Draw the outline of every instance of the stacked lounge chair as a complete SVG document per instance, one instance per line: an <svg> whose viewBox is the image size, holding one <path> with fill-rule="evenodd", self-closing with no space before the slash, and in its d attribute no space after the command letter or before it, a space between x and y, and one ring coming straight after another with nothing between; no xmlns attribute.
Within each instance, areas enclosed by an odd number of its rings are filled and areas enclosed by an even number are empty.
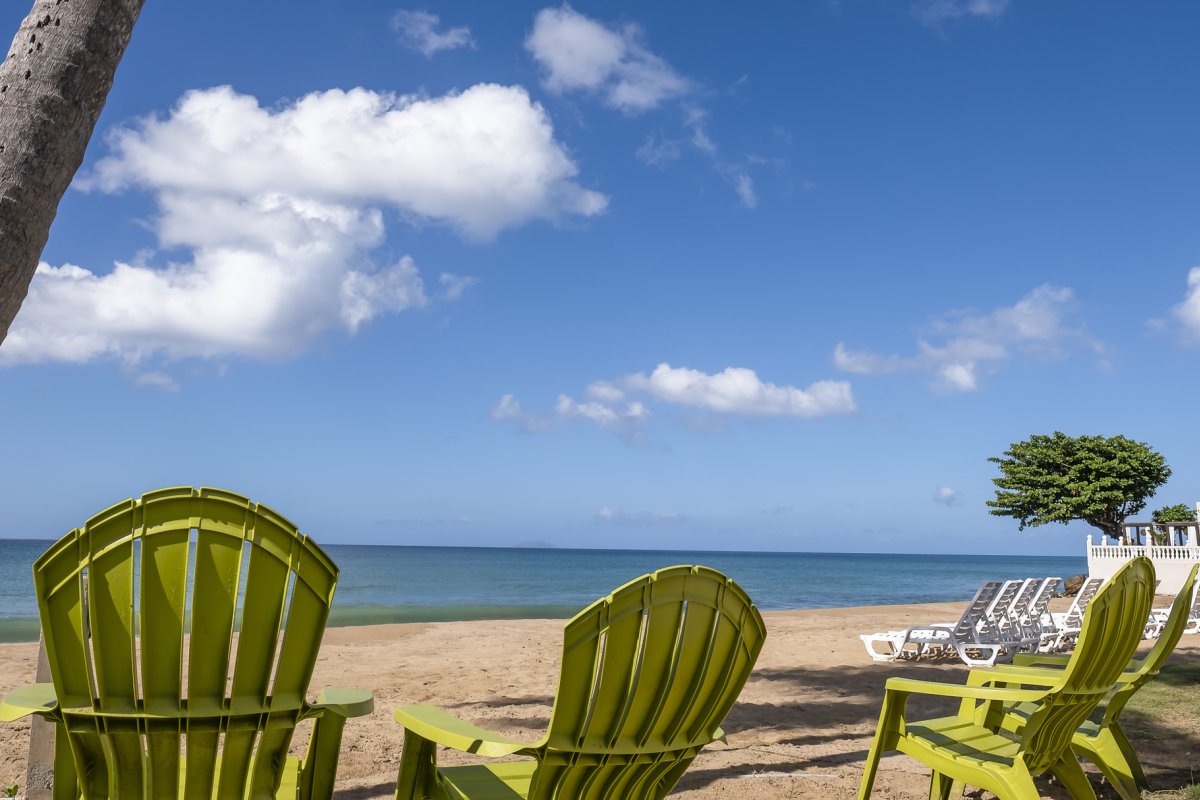
<svg viewBox="0 0 1200 800"><path fill-rule="evenodd" d="M997 622L989 613L1004 590L1000 581L984 581L957 622L941 623L911 627L905 630L881 632L859 636L868 652L875 661L891 661L901 658L916 658L933 653L955 652L968 664L974 666L991 665L1000 660L1009 661L1019 647L1020 641L1004 633ZM1009 592L1010 599L1017 589L1015 585Z"/></svg>
<svg viewBox="0 0 1200 800"><path fill-rule="evenodd" d="M946 622L860 635L868 654L876 661L890 661L954 653L970 666L986 666L1010 661L1016 652L1049 651L1061 641L1073 641L1083 609L1099 585L1099 581L1088 587L1088 596L1056 620L1048 611L1049 602L1061 584L1060 576L1019 580L984 582L957 622Z"/></svg>
<svg viewBox="0 0 1200 800"><path fill-rule="evenodd" d="M1200 583L1195 588L1183 634L1200 634ZM1174 606L1170 608L1158 608L1152 610L1151 617L1155 624L1155 636L1160 633L1167 621Z"/></svg>
<svg viewBox="0 0 1200 800"><path fill-rule="evenodd" d="M1051 614L1051 621L1055 629L1054 637L1047 649L1051 651L1060 651L1071 647L1080 633L1087 605L1091 600L1104 582L1103 578L1091 577L1084 582L1067 612L1060 614Z"/></svg>
<svg viewBox="0 0 1200 800"><path fill-rule="evenodd" d="M1063 581L1059 576L1045 578L1032 599L1028 613L1026 624L1031 632L1036 631L1039 640L1036 649L1040 651L1046 650L1054 639L1057 632L1052 623L1052 618L1049 609L1049 604Z"/></svg>

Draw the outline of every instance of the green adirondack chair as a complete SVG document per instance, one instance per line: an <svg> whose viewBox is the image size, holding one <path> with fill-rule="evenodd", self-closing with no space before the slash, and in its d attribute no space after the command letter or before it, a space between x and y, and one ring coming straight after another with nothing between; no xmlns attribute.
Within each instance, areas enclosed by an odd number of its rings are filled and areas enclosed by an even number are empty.
<svg viewBox="0 0 1200 800"><path fill-rule="evenodd" d="M162 489L113 506L64 536L34 563L34 580L53 684L35 684L13 692L0 705L0 720L9 721L35 713L56 723L54 798L330 798L344 720L372 711L372 694L352 689L325 690L312 705L304 699L336 584L337 568L316 545L276 512L225 490L182 488ZM297 723L305 719L316 719L304 762L286 756Z"/></svg>
<svg viewBox="0 0 1200 800"><path fill-rule="evenodd" d="M1003 800L1035 800L1040 797L1032 778L1050 771L1075 799L1096 797L1071 748L1073 734L1117 681L1140 641L1154 595L1155 581L1153 564L1142 556L1127 563L1099 590L1087 608L1075 651L1053 679L1034 689L973 685L956 685L898 678L888 679L877 731L867 758L859 794L860 800L870 797L880 759L886 751L899 750L932 767L930 799L947 800L955 782L981 787ZM964 701L957 716L913 722L906 721L906 704L913 693L960 698ZM1030 703L1031 712L1019 736L1000 728L1004 704Z"/></svg>
<svg viewBox="0 0 1200 800"><path fill-rule="evenodd" d="M1141 800L1141 789L1150 788L1135 751L1119 722L1119 717L1132 696L1158 673L1181 638L1187 625L1193 591L1200 565L1193 567L1176 597L1160 635L1152 648L1143 658L1130 660L1108 697L1104 715L1100 722L1083 722L1070 740L1074 752L1096 764L1123 800ZM969 681L972 685L1050 685L1058 679L1058 674L1069 662L1069 656L1052 654L1018 655L1014 665L1002 665L990 673L974 672ZM1024 703L1005 708L1002 727L1019 735L1036 711L1036 704Z"/></svg>
<svg viewBox="0 0 1200 800"><path fill-rule="evenodd" d="M546 735L535 744L505 738L455 718L429 705L398 708L395 717L406 729L396 796L399 800L434 798L441 800L602 800L650 800L664 797L704 746L725 736L719 726L740 693L766 637L763 619L742 589L720 572L700 566L674 566L638 578L589 606L566 625L559 685ZM529 760L437 768L435 747L439 744L483 756L529 755Z"/></svg>

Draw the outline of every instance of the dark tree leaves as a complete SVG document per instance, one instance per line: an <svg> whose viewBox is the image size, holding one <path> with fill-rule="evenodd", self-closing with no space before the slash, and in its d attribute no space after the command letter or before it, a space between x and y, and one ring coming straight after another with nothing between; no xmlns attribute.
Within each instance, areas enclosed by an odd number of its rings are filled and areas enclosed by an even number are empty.
<svg viewBox="0 0 1200 800"><path fill-rule="evenodd" d="M1121 538L1124 519L1144 509L1147 501L1172 474L1163 457L1147 445L1122 437L1086 436L1072 437L1056 431L1053 435L1035 435L1014 444L1000 457L988 458L999 466L1001 475L992 480L997 487L995 499L987 502L992 514L1016 518L1020 528L1081 520L1100 529L1113 538Z"/></svg>

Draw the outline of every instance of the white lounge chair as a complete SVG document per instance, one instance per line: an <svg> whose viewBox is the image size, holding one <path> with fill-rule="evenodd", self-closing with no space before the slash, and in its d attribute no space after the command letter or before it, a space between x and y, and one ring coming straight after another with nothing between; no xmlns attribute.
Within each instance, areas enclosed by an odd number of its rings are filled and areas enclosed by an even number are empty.
<svg viewBox="0 0 1200 800"><path fill-rule="evenodd" d="M1067 612L1061 614L1051 613L1052 624L1056 629L1055 636L1049 648L1052 651L1061 651L1072 645L1080 632L1085 609L1087 605L1103 583L1105 579L1089 577L1080 588Z"/></svg>
<svg viewBox="0 0 1200 800"><path fill-rule="evenodd" d="M1045 580L1041 578L1029 578L1022 582L1012 602L1002 618L996 618L1003 632L1020 641L1020 651L1025 652L1035 651L1040 643L1040 626L1032 617L1032 604Z"/></svg>
<svg viewBox="0 0 1200 800"><path fill-rule="evenodd" d="M1195 590L1186 625L1183 634L1200 634L1200 582L1198 582ZM1160 633L1169 615L1170 608L1152 609L1151 616L1156 628L1155 635Z"/></svg>
<svg viewBox="0 0 1200 800"><path fill-rule="evenodd" d="M1046 577L1037 589L1023 623L1029 635L1037 634L1038 640L1034 648L1040 651L1046 651L1057 635L1057 630L1052 621L1052 617L1049 611L1049 603L1058 591L1062 581L1061 577Z"/></svg>
<svg viewBox="0 0 1200 800"><path fill-rule="evenodd" d="M868 653L875 661L893 661L899 658L918 658L930 652L955 650L965 662L974 666L990 665L1000 658L1010 658L1015 652L1017 643L1003 637L987 613L1001 590L1000 581L986 581L981 586L957 622L917 626L902 630L859 635Z"/></svg>

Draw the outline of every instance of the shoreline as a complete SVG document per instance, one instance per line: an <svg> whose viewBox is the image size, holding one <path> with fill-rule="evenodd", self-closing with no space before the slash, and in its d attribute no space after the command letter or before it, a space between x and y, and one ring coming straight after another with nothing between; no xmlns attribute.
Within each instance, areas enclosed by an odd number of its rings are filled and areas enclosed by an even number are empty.
<svg viewBox="0 0 1200 800"><path fill-rule="evenodd" d="M963 601L762 612L769 632L762 654L727 722L728 744L715 743L702 751L670 797L694 800L744 796L773 800L795 797L844 798L854 795L879 711L884 681L892 675L962 683L967 671L961 661L871 662L857 634L952 619L962 611ZM404 730L391 719L397 705L433 703L467 721L515 738L534 741L545 731L558 678L563 619L394 623L326 629L309 695L331 685L370 689L376 696L374 713L347 723L341 749L335 797L341 800L383 800L393 795ZM1179 768L1200 750L1200 709L1180 729L1172 728L1150 748L1138 745L1155 788L1172 788L1188 780ZM912 759L891 755L884 760L877 785L880 798L923 800L928 794L928 772ZM0 725L0 785L24 784L29 722ZM0 695L34 680L36 643L0 644ZM1200 666L1200 636L1185 636L1173 660ZM953 712L953 708L935 701L919 706L919 716ZM298 731L292 753L302 754L307 744L307 729ZM463 763L472 758L454 754L441 756L444 763Z"/></svg>
<svg viewBox="0 0 1200 800"><path fill-rule="evenodd" d="M339 614L336 605L326 626L326 640L332 631L353 628L368 628L411 625L476 622L484 623L530 621L568 621L586 606L495 606L496 614L458 616L458 610L466 608L490 608L483 606L421 606L419 611L410 606L402 607L357 605L343 608ZM845 606L820 606L789 608L759 609L762 615L844 611L859 609L866 611L881 611L892 608L949 606L958 610L952 615L956 617L969 598L963 600ZM21 617L0 621L0 645L37 644L40 636L40 623L37 617ZM15 623L36 631L36 635L19 639L4 638L4 626ZM520 614L516 612L534 610L541 608L561 610L554 614ZM382 619L397 610L403 619ZM376 616L381 618L377 621L364 621ZM436 609L444 613L434 613L431 609Z"/></svg>

